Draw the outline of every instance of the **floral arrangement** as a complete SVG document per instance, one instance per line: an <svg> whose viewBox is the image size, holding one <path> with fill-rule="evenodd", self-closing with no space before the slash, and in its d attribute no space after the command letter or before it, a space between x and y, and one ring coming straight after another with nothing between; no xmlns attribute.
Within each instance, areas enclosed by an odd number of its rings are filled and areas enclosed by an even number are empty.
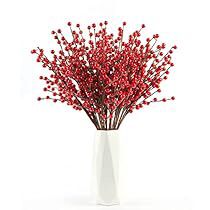
<svg viewBox="0 0 210 210"><path fill-rule="evenodd" d="M77 110L84 110L87 115L98 130L114 130L119 128L128 113L132 113L134 109L141 109L145 106L147 106L154 102L164 102L175 99L175 97L157 99L154 95L161 92L160 85L162 81L167 80L171 69L175 65L172 61L172 53L178 47L174 46L164 53L166 47L165 43L158 44L159 35L155 34L151 37L143 41L140 39L142 31L145 27L143 23L138 31L137 30L130 34L126 41L124 33L126 22L123 22L122 26L118 28L118 32L116 36L107 30L108 22L106 21L97 25L94 23L87 27L87 39L79 24L73 29L71 21L67 24L70 30L70 34L72 37L71 42L66 38L60 29L50 32L59 46L58 53L51 49L51 56L47 57L43 49L39 48L31 50L31 53L37 55L37 62L41 62L43 67L49 69L51 73L49 76L40 76L39 78L45 82L45 86L43 90L47 93L45 97L38 97L38 100L50 100L57 102L65 103Z"/></svg>

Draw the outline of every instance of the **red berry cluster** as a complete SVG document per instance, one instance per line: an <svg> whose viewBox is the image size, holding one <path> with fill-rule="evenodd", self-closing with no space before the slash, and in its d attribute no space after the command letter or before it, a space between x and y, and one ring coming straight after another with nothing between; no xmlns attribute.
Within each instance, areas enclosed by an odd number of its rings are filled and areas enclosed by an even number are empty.
<svg viewBox="0 0 210 210"><path fill-rule="evenodd" d="M118 129L126 115L135 109L139 109L154 102L166 101L175 99L175 97L168 98L164 98L160 100L156 98L150 99L154 94L161 92L160 85L162 81L167 80L171 69L174 65L172 61L172 57L173 51L178 47L174 46L164 53L166 47L166 43L156 44L160 35L154 34L151 38L147 38L144 42L140 39L142 30L145 26L144 24L130 35L126 41L124 39L124 34L126 22L123 22L122 27L118 27L118 34L115 36L107 31L108 22L106 21L97 25L94 23L87 27L88 39L84 39L84 35L79 23L74 29L71 22L67 22L73 39L69 42L60 29L56 31L52 31L52 35L59 46L60 51L51 50L51 56L46 56L43 49L37 48L30 52L37 55L37 62L41 62L43 67L49 69L51 73L50 77L40 76L40 79L45 81L44 91L50 94L43 97L39 97L38 100L46 99L50 99L54 102L59 101L71 106L77 110L84 110L97 129L109 130L112 129Z"/></svg>

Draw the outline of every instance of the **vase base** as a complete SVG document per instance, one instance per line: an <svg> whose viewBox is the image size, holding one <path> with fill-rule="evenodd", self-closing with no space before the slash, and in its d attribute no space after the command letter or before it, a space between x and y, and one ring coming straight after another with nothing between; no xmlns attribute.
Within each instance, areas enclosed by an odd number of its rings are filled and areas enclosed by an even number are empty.
<svg viewBox="0 0 210 210"><path fill-rule="evenodd" d="M105 206L109 206L120 205L120 203L118 202L108 203L100 202L95 203L98 205Z"/></svg>

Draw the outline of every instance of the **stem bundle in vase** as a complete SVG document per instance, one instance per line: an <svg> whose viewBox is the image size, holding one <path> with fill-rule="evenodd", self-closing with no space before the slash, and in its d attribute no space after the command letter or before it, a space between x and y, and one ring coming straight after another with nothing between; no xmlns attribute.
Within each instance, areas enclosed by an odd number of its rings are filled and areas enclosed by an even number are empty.
<svg viewBox="0 0 210 210"><path fill-rule="evenodd" d="M146 38L146 40L141 40L141 34L145 26L144 24L125 39L124 35L125 31L126 22L123 22L122 27L119 27L116 35L108 32L108 22L106 21L97 25L95 23L87 27L87 38L84 34L82 29L78 23L74 28L71 22L68 22L69 32L71 36L71 40L66 38L60 29L56 31L52 31L52 35L59 46L59 51L51 50L51 56L46 56L44 50L40 48L34 49L30 52L37 55L37 62L41 62L44 68L48 68L51 73L49 76L40 76L40 79L44 81L46 85L43 90L47 93L45 97L38 97L38 100L50 100L57 102L65 103L77 110L84 110L89 118L98 130L118 130L128 113L132 113L134 109L141 109L145 106L147 106L154 102L164 102L175 99L175 97L157 99L153 96L161 91L160 83L168 78L171 69L174 65L172 61L172 53L178 47L174 46L165 52L166 47L165 43L158 43L159 34L155 34L150 38Z"/></svg>

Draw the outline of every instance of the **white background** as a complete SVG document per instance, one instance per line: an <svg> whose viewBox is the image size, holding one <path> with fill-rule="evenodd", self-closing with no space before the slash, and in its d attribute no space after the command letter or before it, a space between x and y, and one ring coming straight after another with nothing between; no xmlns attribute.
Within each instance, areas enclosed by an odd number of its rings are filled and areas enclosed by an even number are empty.
<svg viewBox="0 0 210 210"><path fill-rule="evenodd" d="M146 24L145 34L160 33L160 39L169 45L178 44L178 49L174 55L175 63L174 71L164 86L164 96L176 96L177 100L173 102L152 105L127 117L120 129L123 152L121 177L123 181L124 195L121 206L109 207L109 209L176 210L203 209L210 209L210 150L209 119L210 115L209 84L210 70L209 59L210 39L209 21L210 17L208 0L174 1L161 0L133 1L111 0L101 1L97 0L85 1L44 0L28 1L24 0L14 1L7 0L0 3L0 31L0 80L1 92L0 101L0 210L23 210L104 209L90 203L90 185L93 141L95 129L83 112L77 112L64 105L35 101L42 92L42 84L38 77L43 71L30 53L31 49L38 46L49 49L55 46L50 33L52 29L60 28L67 30L66 24L69 20L75 23L80 23L85 27L90 23L105 20L110 22L110 28L114 30L125 20L128 24L127 33L137 29L142 23Z"/></svg>

